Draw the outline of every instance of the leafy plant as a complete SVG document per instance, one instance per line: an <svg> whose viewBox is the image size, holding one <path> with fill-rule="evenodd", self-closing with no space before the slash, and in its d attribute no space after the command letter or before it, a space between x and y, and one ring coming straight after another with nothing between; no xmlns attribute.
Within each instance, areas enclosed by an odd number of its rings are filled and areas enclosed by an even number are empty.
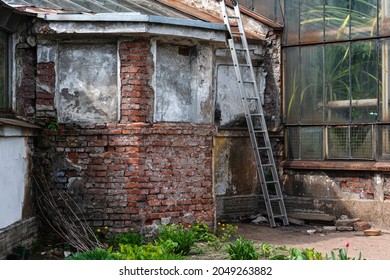
<svg viewBox="0 0 390 280"><path fill-rule="evenodd" d="M182 256L174 253L177 244L169 239L162 242L149 243L141 246L125 244L121 244L118 252L125 260L182 260L183 258Z"/></svg>
<svg viewBox="0 0 390 280"><path fill-rule="evenodd" d="M195 222L191 227L192 231L194 231L196 238L197 241L200 242L205 242L209 241L213 239L214 235L208 225L203 222Z"/></svg>
<svg viewBox="0 0 390 280"><path fill-rule="evenodd" d="M337 257L333 251L332 250L330 258L327 253L326 255L325 258L327 260L360 260L362 259L362 255L360 251L358 256L353 258L349 257L348 256L348 249L350 245L348 241L345 246L346 246L346 248L340 249L338 251L338 255Z"/></svg>
<svg viewBox="0 0 390 280"><path fill-rule="evenodd" d="M287 256L287 259L290 260L322 260L323 258L321 253L320 252L316 252L314 248L310 249L305 249L291 248L289 251L289 256Z"/></svg>
<svg viewBox="0 0 390 280"><path fill-rule="evenodd" d="M48 130L49 128L52 132L56 132L58 129L59 125L57 120L55 118L53 121L52 119L48 126Z"/></svg>
<svg viewBox="0 0 390 280"><path fill-rule="evenodd" d="M77 253L65 259L70 260L123 260L123 257L119 254L115 254L109 251L100 248L96 248L96 249L90 251Z"/></svg>
<svg viewBox="0 0 390 280"><path fill-rule="evenodd" d="M109 236L108 240L108 244L113 246L121 244L134 245L140 246L144 243L145 237L139 234L139 233L132 231L127 232L115 233L114 233Z"/></svg>
<svg viewBox="0 0 390 280"><path fill-rule="evenodd" d="M236 232L237 232L238 228L237 226L231 224L218 222L217 225L216 231L214 236L210 236L210 240L208 241L208 245L216 250L220 250L224 245L227 242L233 237Z"/></svg>
<svg viewBox="0 0 390 280"><path fill-rule="evenodd" d="M239 238L234 241L236 242L228 242L227 245L226 251L229 255L231 260L255 260L259 259L260 254L256 252L253 241L249 241L240 236Z"/></svg>
<svg viewBox="0 0 390 280"><path fill-rule="evenodd" d="M190 229L186 229L181 225L172 224L170 225L163 225L159 230L157 239L159 242L163 242L167 240L173 241L175 245L173 251L175 254L186 255L190 252L191 249L194 245L196 241L196 232Z"/></svg>

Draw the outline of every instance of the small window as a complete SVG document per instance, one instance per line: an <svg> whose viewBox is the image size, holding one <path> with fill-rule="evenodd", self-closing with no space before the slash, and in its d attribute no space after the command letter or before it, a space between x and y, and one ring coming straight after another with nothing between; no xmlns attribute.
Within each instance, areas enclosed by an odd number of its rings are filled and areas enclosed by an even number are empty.
<svg viewBox="0 0 390 280"><path fill-rule="evenodd" d="M10 108L8 92L8 38L7 33L4 32L0 30L0 111L6 111L10 109Z"/></svg>

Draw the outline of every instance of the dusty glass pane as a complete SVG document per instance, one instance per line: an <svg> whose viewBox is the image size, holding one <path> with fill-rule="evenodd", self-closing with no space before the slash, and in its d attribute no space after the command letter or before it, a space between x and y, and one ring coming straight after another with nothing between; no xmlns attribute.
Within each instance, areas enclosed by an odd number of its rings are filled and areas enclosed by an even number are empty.
<svg viewBox="0 0 390 280"><path fill-rule="evenodd" d="M351 1L351 37L354 38L372 37L377 35L377 0L361 0L357 1Z"/></svg>
<svg viewBox="0 0 390 280"><path fill-rule="evenodd" d="M328 127L328 158L331 159L345 159L349 158L349 127L345 126L346 127Z"/></svg>
<svg viewBox="0 0 390 280"><path fill-rule="evenodd" d="M299 42L299 30L300 26L299 19L299 0L292 0L290 1L286 1L285 8L285 22L286 20L284 27L284 41L286 45L291 45L298 44Z"/></svg>
<svg viewBox="0 0 390 280"><path fill-rule="evenodd" d="M341 43L343 44L333 44L325 46L325 58L324 62L325 74L325 105L326 121L331 123L338 122L346 122L350 120L350 85L349 76L350 72L349 65L349 61L350 49L349 44Z"/></svg>
<svg viewBox="0 0 390 280"><path fill-rule="evenodd" d="M349 38L350 28L350 0L327 0L325 4L325 41L338 40L343 40Z"/></svg>
<svg viewBox="0 0 390 280"><path fill-rule="evenodd" d="M302 127L301 130L301 159L308 160L322 160L323 158L323 128L321 127Z"/></svg>
<svg viewBox="0 0 390 280"><path fill-rule="evenodd" d="M300 32L300 43L318 42L323 42L324 16L324 0L304 0L301 2L300 13L300 25L301 23Z"/></svg>
<svg viewBox="0 0 390 280"><path fill-rule="evenodd" d="M291 124L299 122L300 104L300 89L299 82L300 78L299 71L299 48L297 47L285 49L286 60L285 71L286 71L285 78L285 114L287 123Z"/></svg>
<svg viewBox="0 0 390 280"><path fill-rule="evenodd" d="M323 70L323 48L321 44L320 46L301 47L301 89L299 98L301 111L301 123L306 124L323 123L323 77L324 79Z"/></svg>
<svg viewBox="0 0 390 280"><path fill-rule="evenodd" d="M6 72L7 66L7 37L5 33L1 31L0 32L0 109L5 109L6 105L6 101L7 83L6 84L7 78Z"/></svg>
<svg viewBox="0 0 390 280"><path fill-rule="evenodd" d="M287 149L288 159L292 160L296 159L300 159L300 133L299 135L300 128L298 127L289 127L287 130L288 142L287 146L288 145Z"/></svg>
<svg viewBox="0 0 390 280"><path fill-rule="evenodd" d="M390 159L390 126L386 125L382 126L379 126L378 131L379 129L378 136L378 145L380 152L380 158L383 159Z"/></svg>
<svg viewBox="0 0 390 280"><path fill-rule="evenodd" d="M363 41L361 42L355 42L351 44L351 87L352 109L351 113L352 121L357 122L372 122L376 120L378 103L377 98L377 88L378 84L377 69L377 61L376 41Z"/></svg>
<svg viewBox="0 0 390 280"><path fill-rule="evenodd" d="M283 20L281 8L282 8L282 4L280 0L247 0L241 1L243 0L239 1L241 5L246 2L250 3L251 2L253 10L257 13L270 19L281 24L283 24Z"/></svg>
<svg viewBox="0 0 390 280"><path fill-rule="evenodd" d="M373 149L374 145L373 140L373 133L372 126L357 126L355 127L351 127L351 154L352 158L357 159L373 159Z"/></svg>

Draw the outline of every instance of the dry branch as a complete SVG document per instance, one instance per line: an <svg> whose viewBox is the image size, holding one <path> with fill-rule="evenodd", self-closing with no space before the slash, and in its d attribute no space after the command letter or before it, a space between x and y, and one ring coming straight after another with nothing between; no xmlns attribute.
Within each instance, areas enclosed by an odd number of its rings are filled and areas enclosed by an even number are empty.
<svg viewBox="0 0 390 280"><path fill-rule="evenodd" d="M45 175L44 168L39 164L35 166L33 177L36 193L36 202L41 216L56 233L78 251L83 252L102 246L93 231L89 226L82 215L83 211L67 192L61 188L55 186Z"/></svg>

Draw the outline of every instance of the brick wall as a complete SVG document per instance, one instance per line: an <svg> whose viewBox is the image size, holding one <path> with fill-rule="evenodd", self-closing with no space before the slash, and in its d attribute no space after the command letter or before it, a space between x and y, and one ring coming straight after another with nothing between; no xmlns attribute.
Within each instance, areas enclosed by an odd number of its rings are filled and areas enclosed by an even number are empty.
<svg viewBox="0 0 390 280"><path fill-rule="evenodd" d="M160 123L154 124L150 122L153 115L153 90L150 85L153 71L153 61L149 41L135 41L120 43L121 79L121 120L115 123L90 125L60 124L57 131L45 129L42 136L38 139L36 157L52 172L54 183L68 191L86 213L87 219L93 227L107 226L113 230L122 231L132 229L143 229L156 226L163 222L191 223L197 221L203 221L212 226L214 218L214 206L212 192L212 150L215 127L211 125L196 125L184 123ZM53 63L38 64L38 79L41 88L50 90L37 94L37 115L50 121L52 110L55 74Z"/></svg>
<svg viewBox="0 0 390 280"><path fill-rule="evenodd" d="M27 247L31 246L36 240L38 235L38 223L37 218L28 218L13 224L5 228L0 230L0 260L5 259L7 255L11 253L13 249L18 246Z"/></svg>

